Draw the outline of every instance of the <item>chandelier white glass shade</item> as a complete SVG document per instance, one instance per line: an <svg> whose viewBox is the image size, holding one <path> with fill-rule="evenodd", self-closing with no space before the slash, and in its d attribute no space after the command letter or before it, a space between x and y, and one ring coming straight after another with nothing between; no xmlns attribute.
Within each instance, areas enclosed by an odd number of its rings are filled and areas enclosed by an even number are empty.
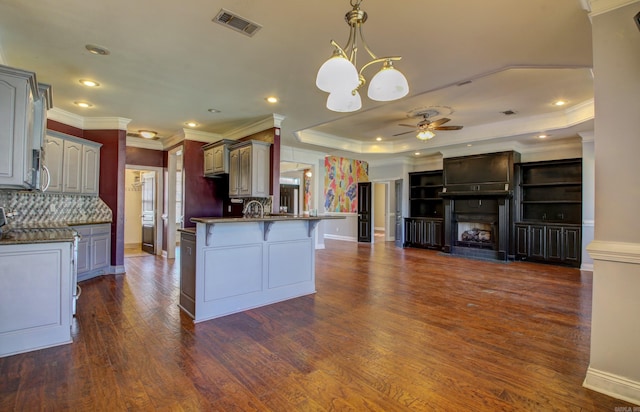
<svg viewBox="0 0 640 412"><path fill-rule="evenodd" d="M430 130L421 130L416 136L418 139L423 140L428 140L434 137L436 135Z"/></svg>
<svg viewBox="0 0 640 412"><path fill-rule="evenodd" d="M329 93L327 101L327 108L334 111L347 112L359 110L362 106L358 90L367 83L363 73L366 68L375 64L382 64L382 68L371 80L367 95L370 99L378 101L390 101L399 99L407 95L409 91L408 83L404 75L393 67L393 62L401 60L400 56L395 56L378 58L371 50L365 41L362 31L362 26L367 19L367 13L359 9L362 0L349 0L353 9L344 16L350 27L350 32L346 47L342 48L333 39L331 43L335 48L332 56L320 67L316 79L316 84L319 89ZM358 71L357 66L357 54L359 42L372 59Z"/></svg>

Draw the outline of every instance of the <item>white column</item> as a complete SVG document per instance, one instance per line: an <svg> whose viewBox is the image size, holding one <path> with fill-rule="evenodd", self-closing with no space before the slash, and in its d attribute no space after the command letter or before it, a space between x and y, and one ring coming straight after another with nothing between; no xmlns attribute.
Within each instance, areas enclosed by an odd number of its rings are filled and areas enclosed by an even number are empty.
<svg viewBox="0 0 640 412"><path fill-rule="evenodd" d="M595 210L595 156L594 131L589 132L580 133L582 140L582 251L581 270L589 271L593 271L593 260L585 248L594 240Z"/></svg>
<svg viewBox="0 0 640 412"><path fill-rule="evenodd" d="M638 116L640 109L640 35L633 18L640 10L640 2L623 0L607 1L593 0L590 5L607 7L592 12L595 106L595 225L594 241L587 248L594 261L590 365L584 383L586 387L640 405L640 299L640 226L638 222L638 206L640 202L639 170L640 139L638 135ZM620 7L611 7L614 2Z"/></svg>

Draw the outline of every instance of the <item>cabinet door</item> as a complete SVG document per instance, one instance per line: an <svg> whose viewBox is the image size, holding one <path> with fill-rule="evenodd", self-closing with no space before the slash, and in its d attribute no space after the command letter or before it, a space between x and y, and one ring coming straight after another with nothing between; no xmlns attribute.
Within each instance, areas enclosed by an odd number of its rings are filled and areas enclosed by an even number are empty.
<svg viewBox="0 0 640 412"><path fill-rule="evenodd" d="M571 264L576 266L580 264L581 260L581 228L573 228L564 228L563 233L563 257L565 263Z"/></svg>
<svg viewBox="0 0 640 412"><path fill-rule="evenodd" d="M261 142L257 142L251 146L251 180L250 184L251 188L251 195L255 197L268 197L270 190L269 184L270 176L270 145L266 144L261 144Z"/></svg>
<svg viewBox="0 0 640 412"><path fill-rule="evenodd" d="M195 279L196 265L196 246L195 235L182 233L180 246L181 250L180 257L180 296L179 301L181 306L189 312L192 316L195 315L196 283Z"/></svg>
<svg viewBox="0 0 640 412"><path fill-rule="evenodd" d="M541 225L530 225L529 228L529 248L528 252L530 257L536 259L546 259L546 250L547 240L545 234L545 226Z"/></svg>
<svg viewBox="0 0 640 412"><path fill-rule="evenodd" d="M516 237L516 255L519 257L528 257L529 253L529 233L528 226L524 225L515 225Z"/></svg>
<svg viewBox="0 0 640 412"><path fill-rule="evenodd" d="M251 185L251 146L246 146L239 149L239 195L248 196L252 196Z"/></svg>
<svg viewBox="0 0 640 412"><path fill-rule="evenodd" d="M547 228L547 259L550 261L558 261L558 262L563 260L563 231L562 227L556 226L551 226Z"/></svg>
<svg viewBox="0 0 640 412"><path fill-rule="evenodd" d="M213 173L215 169L214 164L214 148L209 148L204 151L204 174L206 175L211 174Z"/></svg>
<svg viewBox="0 0 640 412"><path fill-rule="evenodd" d="M76 266L77 274L80 275L87 272L91 270L90 255L90 236L84 236L78 241L77 251Z"/></svg>
<svg viewBox="0 0 640 412"><path fill-rule="evenodd" d="M441 248L443 243L442 238L443 240L443 226L442 222L438 221L432 221L431 224L431 245L438 248Z"/></svg>
<svg viewBox="0 0 640 412"><path fill-rule="evenodd" d="M45 144L43 158L43 164L47 169L49 173L49 186L47 191L57 193L63 191L63 166L64 140L60 138L46 135L45 140Z"/></svg>
<svg viewBox="0 0 640 412"><path fill-rule="evenodd" d="M230 159L229 170L229 196L239 196L239 182L240 178L239 161L239 149L235 150L231 150L229 155Z"/></svg>
<svg viewBox="0 0 640 412"><path fill-rule="evenodd" d="M33 134L34 103L33 92L30 86L30 81L27 77L5 75L0 72L0 186L30 187L31 183L33 156Z"/></svg>
<svg viewBox="0 0 640 412"><path fill-rule="evenodd" d="M99 190L99 177L100 155L100 149L97 147L87 145L83 145L82 148L83 152L82 161L82 171L81 175L82 179L82 188L81 192L84 194L97 195Z"/></svg>
<svg viewBox="0 0 640 412"><path fill-rule="evenodd" d="M64 143L63 168L63 192L68 193L80 193L82 186L82 156L83 146L81 143L65 140Z"/></svg>
<svg viewBox="0 0 640 412"><path fill-rule="evenodd" d="M92 235L91 240L91 263L90 270L105 268L109 266L110 260L109 252L110 252L110 234L98 234L96 235Z"/></svg>
<svg viewBox="0 0 640 412"><path fill-rule="evenodd" d="M414 221L410 219L405 219L405 225L404 236L405 234L404 246L409 246L413 244L415 221Z"/></svg>
<svg viewBox="0 0 640 412"><path fill-rule="evenodd" d="M212 171L215 173L227 173L228 171L226 155L227 150L225 145L220 145L212 148L213 152L212 159Z"/></svg>

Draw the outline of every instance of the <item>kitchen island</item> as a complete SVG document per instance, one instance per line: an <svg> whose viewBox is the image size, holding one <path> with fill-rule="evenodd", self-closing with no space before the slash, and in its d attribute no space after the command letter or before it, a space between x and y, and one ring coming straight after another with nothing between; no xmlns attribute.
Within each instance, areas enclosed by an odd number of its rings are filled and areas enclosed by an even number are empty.
<svg viewBox="0 0 640 412"><path fill-rule="evenodd" d="M197 322L203 321L301 296L315 293L315 228L322 219L342 219L338 216L315 216L272 215L258 218L191 218L192 222L196 223L196 229L181 229L180 276L180 307Z"/></svg>

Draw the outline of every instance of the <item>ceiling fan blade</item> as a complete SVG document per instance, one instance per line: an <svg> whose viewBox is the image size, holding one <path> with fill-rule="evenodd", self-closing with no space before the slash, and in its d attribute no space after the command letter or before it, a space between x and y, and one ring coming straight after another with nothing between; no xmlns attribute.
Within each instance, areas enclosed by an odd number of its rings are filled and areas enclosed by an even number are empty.
<svg viewBox="0 0 640 412"><path fill-rule="evenodd" d="M438 127L443 124L448 122L452 119L446 118L443 118L439 119L429 123L429 127L434 128Z"/></svg>
<svg viewBox="0 0 640 412"><path fill-rule="evenodd" d="M413 131L404 132L392 135L395 136L393 137L403 135L411 133L415 133L418 131L416 130L411 130ZM414 127L416 126L411 126Z"/></svg>
<svg viewBox="0 0 640 412"><path fill-rule="evenodd" d="M463 126L439 126L441 127L436 127L432 129L434 130L459 130L463 128Z"/></svg>
<svg viewBox="0 0 640 412"><path fill-rule="evenodd" d="M416 127L415 123L414 125L406 124L397 124L400 126L415 128Z"/></svg>

